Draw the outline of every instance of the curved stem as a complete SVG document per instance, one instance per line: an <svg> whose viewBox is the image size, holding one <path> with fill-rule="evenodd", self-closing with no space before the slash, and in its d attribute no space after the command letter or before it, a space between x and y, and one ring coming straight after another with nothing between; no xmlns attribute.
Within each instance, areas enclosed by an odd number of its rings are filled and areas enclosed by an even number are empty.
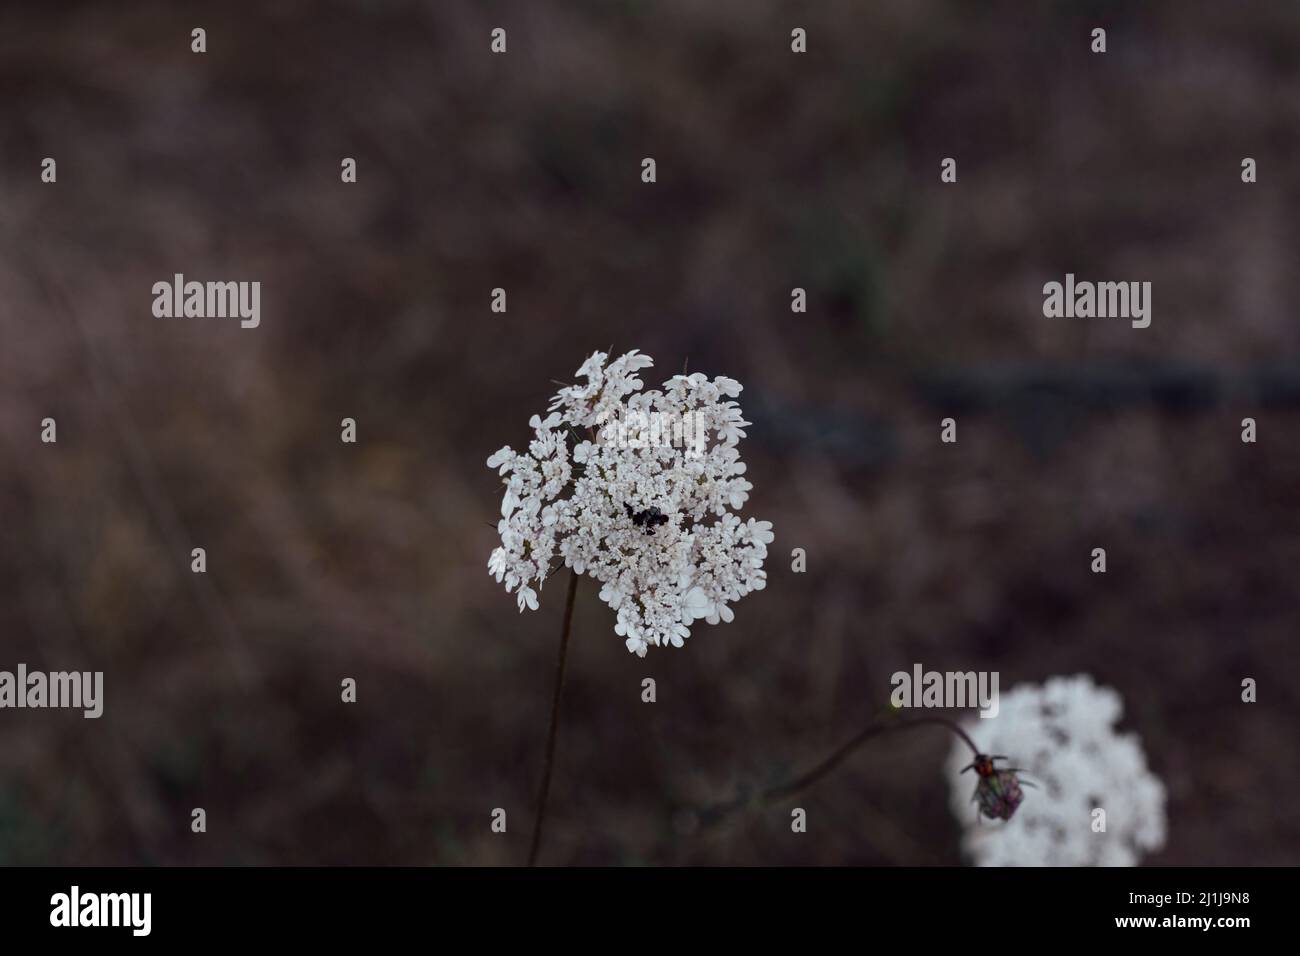
<svg viewBox="0 0 1300 956"><path fill-rule="evenodd" d="M527 866L535 866L539 854L558 734L561 701L578 576L575 571L571 576L567 593L562 632L557 660L549 731L545 753L545 760Z"/></svg>
<svg viewBox="0 0 1300 956"><path fill-rule="evenodd" d="M796 795L828 775L864 744L875 737L891 732L926 725L942 726L958 737L978 756L980 751L968 734L952 721L939 717L921 717L906 720L877 723L868 726L818 764L792 781L764 791L751 798L738 800L704 811L700 816L702 824L709 825L719 822L734 812L749 806L770 804Z"/></svg>
<svg viewBox="0 0 1300 956"><path fill-rule="evenodd" d="M855 751L869 740L882 734L928 724L943 726L963 740L976 756L980 754L979 750L968 735L955 723L944 718L934 717L923 717L891 723L875 724L866 728L815 767L791 782L763 792L758 799L765 803L775 802L797 794L829 774Z"/></svg>

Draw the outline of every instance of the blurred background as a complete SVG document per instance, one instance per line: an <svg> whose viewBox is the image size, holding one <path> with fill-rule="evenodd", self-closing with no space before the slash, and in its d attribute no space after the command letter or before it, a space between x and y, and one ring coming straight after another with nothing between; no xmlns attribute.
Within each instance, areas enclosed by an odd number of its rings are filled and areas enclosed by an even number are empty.
<svg viewBox="0 0 1300 956"><path fill-rule="evenodd" d="M526 858L565 589L558 575L526 615L486 572L502 491L487 455L528 439L527 421L593 349L648 351L665 379L682 366L743 381L752 515L775 523L768 588L737 603L734 624L696 628L686 647L630 656L589 579L580 584L543 862L557 864L961 864L942 768L951 741L940 731L879 740L804 797L810 831L794 839L786 810L742 817L716 832L690 831L673 812L780 781L851 736L887 701L894 670L999 670L1003 687L1082 671L1119 690L1152 769L1168 786L1169 841L1149 864L1295 864L1300 843L1296 570L1300 565L1300 337L1294 302L1300 234L1300 4L665 0L6 4L0 23L0 668L104 670L105 716L92 722L71 711L0 711L0 862L11 864L518 864ZM179 272L194 280L261 280L262 324L153 318L151 284ZM1043 318L1042 284L1064 277L1153 282L1153 322ZM1259 680L1259 703L1240 703L1241 678ZM190 573L190 549L207 548L208 574ZM1090 574L1091 548L1106 547L1109 572ZM958 444L938 442L945 416L958 419ZM43 157L57 158L58 184L39 182ZM939 164L957 158L958 184L940 184ZM357 159L358 183L340 183L341 158ZM340 443L341 418L357 419L358 443ZM1088 51L1095 26L1108 29L1108 53ZM506 836L488 829L494 807L509 811ZM488 310L494 286L508 290L507 314ZM342 678L358 680L358 703L340 703ZM39 443L44 417L57 419L57 445ZM793 28L808 30L808 54L790 53ZM496 26L508 29L508 54L488 50ZM1258 419L1258 443L1240 442L1244 416ZM1257 159L1259 183L1240 182L1244 156ZM658 680L658 703L640 702L642 678ZM208 833L189 832L193 807L207 810ZM808 290L807 314L789 310L794 286ZM790 573L793 547L807 550L808 573ZM207 54L190 52L192 28L207 30ZM657 159L658 183L640 183L645 156Z"/></svg>

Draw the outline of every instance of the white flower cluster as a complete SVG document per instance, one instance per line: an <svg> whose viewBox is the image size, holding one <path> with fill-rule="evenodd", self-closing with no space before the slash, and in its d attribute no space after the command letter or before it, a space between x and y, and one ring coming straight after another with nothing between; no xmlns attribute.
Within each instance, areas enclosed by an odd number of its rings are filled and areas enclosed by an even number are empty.
<svg viewBox="0 0 1300 956"><path fill-rule="evenodd" d="M682 647L694 620L732 621L731 603L766 584L763 562L773 538L770 522L737 517L751 490L737 446L747 424L736 401L742 386L733 379L696 374L674 376L659 390L643 391L638 371L654 364L651 357L632 351L608 363L606 353L596 351L576 372L586 382L559 390L546 417L534 416L529 423L536 435L524 454L505 446L488 459L487 466L499 469L505 485L499 529L502 543L490 556L487 569L516 596L520 610L537 608L536 587L541 587L556 560L602 583L600 597L618 614L615 629L631 652L644 656L649 645ZM626 437L657 422L680 422L693 421L697 442L690 451L667 442Z"/></svg>
<svg viewBox="0 0 1300 956"><path fill-rule="evenodd" d="M948 764L953 812L964 826L963 849L980 866L1136 866L1142 853L1160 849L1166 838L1165 787L1148 769L1139 739L1133 734L1117 734L1112 727L1122 713L1122 700L1114 689L1097 686L1088 675L1050 678L1044 685L1020 685L1002 696L998 717L968 720L962 725L986 754L1007 755L1004 766L1021 768L1020 778L1040 788L1025 790L1025 799L1012 819L1001 824L976 819L971 797L975 782L960 769L971 762L967 746L956 741ZM1095 830L1096 809L1105 810L1105 831Z"/></svg>

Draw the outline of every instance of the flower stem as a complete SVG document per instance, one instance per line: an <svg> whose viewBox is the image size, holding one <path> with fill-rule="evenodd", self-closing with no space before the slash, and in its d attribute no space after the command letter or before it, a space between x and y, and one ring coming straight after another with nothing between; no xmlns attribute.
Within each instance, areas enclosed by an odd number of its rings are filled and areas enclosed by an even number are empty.
<svg viewBox="0 0 1300 956"><path fill-rule="evenodd" d="M923 717L890 723L879 723L868 726L815 767L791 782L769 790L759 796L763 803L771 803L796 795L828 775L855 751L869 740L882 734L928 724L943 726L963 740L977 756L980 752L969 736L956 724L944 718L934 717Z"/></svg>
<svg viewBox="0 0 1300 956"><path fill-rule="evenodd" d="M748 807L772 804L796 795L827 776L864 744L875 737L895 731L926 725L942 726L958 737L977 755L981 753L968 734L952 721L939 717L923 717L904 720L872 723L818 764L792 781L761 792L753 797L708 809L699 815L700 822L707 826L720 822L736 811Z"/></svg>
<svg viewBox="0 0 1300 956"><path fill-rule="evenodd" d="M556 669L549 731L545 754L545 760L527 866L535 866L539 854L558 734L561 701L573 612L577 587L578 573L572 572L567 593L563 624Z"/></svg>

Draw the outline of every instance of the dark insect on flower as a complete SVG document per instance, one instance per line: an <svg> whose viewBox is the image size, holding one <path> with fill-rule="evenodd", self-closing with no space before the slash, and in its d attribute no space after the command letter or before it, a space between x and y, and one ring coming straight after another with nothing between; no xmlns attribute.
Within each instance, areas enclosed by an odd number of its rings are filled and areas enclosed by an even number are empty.
<svg viewBox="0 0 1300 956"><path fill-rule="evenodd" d="M624 507L628 515L636 526L645 528L645 534L653 536L655 527L667 523L669 519L659 509L654 507L634 513L631 506L625 503Z"/></svg>
<svg viewBox="0 0 1300 956"><path fill-rule="evenodd" d="M1023 800L1024 796L1017 774L1020 768L997 768L994 761L1009 759L1004 756L977 754L973 762L960 772L975 769L978 779L972 800L979 804L979 812L989 819L1009 820ZM1028 781L1024 781L1025 786L1033 786Z"/></svg>

